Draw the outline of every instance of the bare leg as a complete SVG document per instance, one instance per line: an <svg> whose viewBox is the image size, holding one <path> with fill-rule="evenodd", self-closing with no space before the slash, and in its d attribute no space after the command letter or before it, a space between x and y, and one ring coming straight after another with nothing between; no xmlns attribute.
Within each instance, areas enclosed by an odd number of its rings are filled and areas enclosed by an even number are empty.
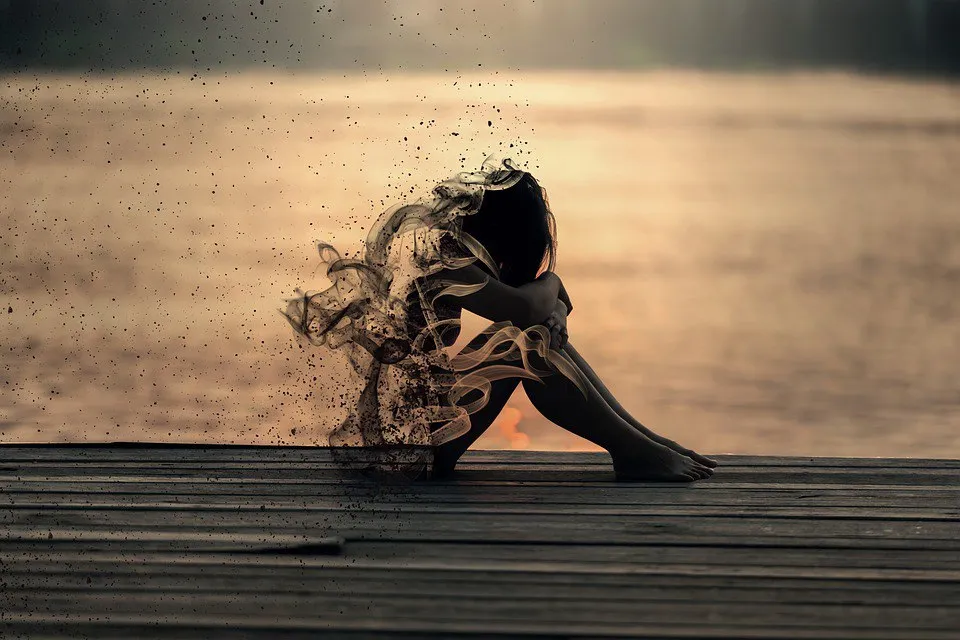
<svg viewBox="0 0 960 640"><path fill-rule="evenodd" d="M430 476L436 479L447 477L453 473L456 463L463 454L491 425L501 411L520 382L520 378L508 378L492 382L489 401L485 406L470 417L471 427L468 433L436 448L434 452L434 460Z"/></svg>
<svg viewBox="0 0 960 640"><path fill-rule="evenodd" d="M609 406L622 418L652 440L688 457L703 465L713 468L717 467L717 462L664 437L657 434L645 426L632 416L616 399L585 360L569 342L563 348L564 353L575 363L594 386Z"/></svg>
<svg viewBox="0 0 960 640"><path fill-rule="evenodd" d="M708 477L712 473L710 469L649 438L613 411L596 388L590 385L585 399L573 383L560 374L543 377L543 382L523 381L528 396L541 413L556 424L604 448L611 454L618 480L674 481L684 482ZM471 429L467 434L437 448L432 475L437 479L451 474L461 454L491 425L519 383L517 379L494 381L489 403L471 417Z"/></svg>
<svg viewBox="0 0 960 640"><path fill-rule="evenodd" d="M596 387L590 384L585 397L573 383L559 373L542 378L542 382L523 380L524 389L534 406L548 419L569 431L602 447L611 454L618 480L649 481L690 481L709 477L713 473L711 469L649 438L616 413L607 403Z"/></svg>

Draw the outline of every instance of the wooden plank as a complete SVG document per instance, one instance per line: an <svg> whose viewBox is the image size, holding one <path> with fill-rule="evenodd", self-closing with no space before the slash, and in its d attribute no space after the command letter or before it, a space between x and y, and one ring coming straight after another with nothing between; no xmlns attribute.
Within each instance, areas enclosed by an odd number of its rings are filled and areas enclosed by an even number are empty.
<svg viewBox="0 0 960 640"><path fill-rule="evenodd" d="M960 556L955 551L911 548L889 549L811 547L759 547L732 543L713 545L589 545L569 544L557 545L505 544L422 542L403 543L368 541L353 541L350 548L350 557L370 559L397 559L416 560L444 559L453 564L461 559L526 562L533 558L541 561L558 562L586 562L653 565L660 564L691 564L699 567L718 566L796 567L890 569L933 569L947 571L960 567Z"/></svg>
<svg viewBox="0 0 960 640"><path fill-rule="evenodd" d="M642 543L657 539L669 541L719 537L765 540L783 538L810 544L836 538L860 539L865 546L878 541L932 548L960 548L957 523L952 521L849 520L843 519L801 518L676 516L609 516L506 513L468 519L458 514L428 513L371 513L361 507L351 511L268 513L266 509L243 512L190 512L124 509L86 509L51 511L25 508L0 510L0 523L5 531L17 526L35 529L62 529L71 528L104 531L118 529L158 530L179 528L245 531L256 529L279 533L317 532L326 531L345 537L436 540L553 542Z"/></svg>
<svg viewBox="0 0 960 640"><path fill-rule="evenodd" d="M897 519L912 511L922 516L941 512L949 517L960 515L960 496L930 495L920 492L894 492L890 494L866 495L860 492L829 492L813 495L799 491L767 492L705 492L670 494L653 490L637 494L563 494L559 492L506 491L474 493L411 492L405 495L384 494L364 500L363 505L371 509L399 509L432 508L436 510L477 507L510 509L525 505L540 509L621 509L626 513L650 512L666 515L701 513L705 510L725 509L728 515L790 514L795 510L806 509L827 517L845 517L858 514L871 516L875 513ZM293 494L281 491L248 493L244 492L116 492L107 487L102 491L79 491L7 490L0 494L0 507L70 508L102 506L112 508L160 508L164 507L242 509L313 509L356 508L358 497L346 495L318 495L305 491Z"/></svg>
<svg viewBox="0 0 960 640"><path fill-rule="evenodd" d="M182 461L145 458L131 460L85 459L0 460L0 468L27 471L31 469L71 469L81 473L94 469L139 470L192 469L204 471L213 470L248 472L260 470L339 470L344 468L344 463L328 460L278 460L274 458L243 460L186 460ZM942 474L958 469L948 461L921 465L917 464L904 465L907 461L893 461L888 465L825 465L807 464L793 459L791 465L784 461L776 465L720 463L716 470L744 473L776 475L804 471L828 474L862 474L870 472L884 472L908 474ZM606 471L612 467L609 459L593 462L589 459L579 458L566 462L502 461L494 460L483 462L470 458L461 460L457 470L473 471L510 469L518 472L575 470L582 471Z"/></svg>
<svg viewBox="0 0 960 640"><path fill-rule="evenodd" d="M125 446L95 443L77 444L0 445L0 462L46 460L75 462L109 460L139 463L145 461L165 461L175 463L187 463L197 461L233 463L243 462L266 463L326 462L331 460L329 450L322 447L285 447L221 445L182 445L135 443ZM766 468L784 466L857 468L908 469L960 468L960 460L941 458L877 458L777 456L712 455L725 467L737 466ZM467 451L461 464L468 465L583 465L610 466L609 456L603 452L559 452L495 450Z"/></svg>
<svg viewBox="0 0 960 640"><path fill-rule="evenodd" d="M897 571L895 567L870 566L866 554L859 563L830 562L829 554L824 554L828 571L813 577L809 561L818 559L817 553L795 554L776 564L764 561L763 554L740 554L748 560L740 565L733 562L696 562L706 554L696 548L684 558L685 549L675 549L671 557L645 562L642 555L618 560L617 553L601 554L590 548L580 558L562 550L538 548L526 551L517 547L505 550L490 549L477 558L470 557L466 548L446 558L433 555L378 557L352 553L341 556L282 554L260 552L239 554L225 551L140 551L117 553L90 552L83 550L47 555L19 551L6 555L4 577L29 584L75 578L89 584L86 578L144 580L147 587L152 579L188 577L202 585L205 579L231 581L233 585L257 591L257 580L268 579L295 586L306 582L337 582L336 588L356 589L352 581L420 583L431 589L434 582L461 583L465 589L474 584L521 584L603 589L624 587L675 588L808 591L813 595L826 591L876 591L879 598L889 591L924 594L918 605L960 601L960 584L953 569L941 568L929 573L912 566Z"/></svg>
<svg viewBox="0 0 960 640"><path fill-rule="evenodd" d="M316 446L259 445L203 444L150 442L81 442L76 443L16 443L0 444L0 454L6 451L13 452L19 455L64 457L68 455L83 455L93 457L107 457L126 456L147 452L151 455L174 455L187 461L193 456L203 455L223 458L277 456L293 457L302 456L329 456L328 447ZM855 464L870 464L888 460L949 462L950 458L902 458L756 455L717 454L718 459L768 466L781 461L803 460L813 464L833 464L839 461L851 461ZM549 460L564 461L586 457L604 460L605 452L598 451L478 450L470 449L464 459L535 461Z"/></svg>
<svg viewBox="0 0 960 640"><path fill-rule="evenodd" d="M314 536L294 533L218 531L214 532L180 531L175 532L135 530L59 531L59 536L51 529L45 530L30 528L2 527L0 531L0 550L9 555L19 547L28 547L61 556L69 546L93 551L98 545L126 548L134 550L194 551L242 553L263 552L291 552L299 549L304 553L328 555L340 554L345 543L344 539L336 536Z"/></svg>
<svg viewBox="0 0 960 640"><path fill-rule="evenodd" d="M610 591L597 597L576 597L558 598L521 593L461 594L435 594L428 598L420 594L327 592L323 591L275 592L202 591L187 589L165 591L78 589L45 588L25 591L23 604L11 603L9 613L30 613L32 609L68 613L89 610L103 611L102 617L143 612L159 616L192 612L239 618L249 615L251 610L267 611L274 615L309 621L333 620L363 611L396 619L425 617L434 621L473 621L492 620L538 623L556 633L567 624L600 618L607 624L650 623L658 624L683 623L702 615L713 621L711 626L746 627L777 624L806 626L796 618L817 612L817 622L808 626L949 630L958 622L957 613L948 605L910 606L888 603L875 604L817 601L811 603L770 601L760 603L728 600L712 601L618 598Z"/></svg>
<svg viewBox="0 0 960 640"><path fill-rule="evenodd" d="M104 498L147 502L164 499L174 501L248 501L257 505L292 501L302 505L325 501L363 500L363 504L425 503L436 504L522 504L567 505L600 504L611 506L645 504L649 505L786 506L793 505L858 507L862 506L899 507L910 505L949 508L960 505L960 489L931 491L920 488L877 488L838 486L828 488L784 487L719 488L700 484L692 487L658 486L613 483L575 486L482 485L426 483L396 488L320 484L309 482L150 482L146 483L26 482L0 483L0 503L19 504L21 500L41 502L48 496L53 500L69 502Z"/></svg>
<svg viewBox="0 0 960 640"><path fill-rule="evenodd" d="M232 477L220 478L212 476L206 478L97 476L78 478L66 478L62 477L21 479L13 477L0 477L0 486L14 490L20 488L57 489L102 486L109 489L125 489L138 492L163 490L178 491L185 485L192 485L185 488L217 485L242 489L249 494L253 488L267 490L264 486L308 488L316 493L325 492L329 495L349 492L366 495L391 494L400 495L419 490L477 492L499 488L523 488L545 492L564 491L589 491L618 488L633 491L654 489L661 492L755 490L797 490L811 492L842 490L881 493L913 491L928 494L941 493L955 497L960 489L954 484L864 484L853 482L823 484L819 483L757 482L718 482L713 478L693 483L614 483L612 476L573 477L565 481L543 481L532 479L509 478L499 474L466 480L416 483L410 486L384 484L357 477L332 478L316 478L305 475L300 477L273 480L253 477Z"/></svg>
<svg viewBox="0 0 960 640"><path fill-rule="evenodd" d="M825 536L813 537L798 537L751 535L738 536L703 534L694 536L673 534L652 535L642 540L640 536L612 536L612 540L549 532L528 536L512 534L508 531L471 536L466 527L461 530L427 535L418 532L332 528L307 529L310 537L344 537L349 543L357 541L387 541L393 543L421 541L473 544L484 542L496 544L515 542L528 545L603 544L630 546L687 546L771 549L863 549L883 551L921 548L926 550L956 552L959 546L956 541L926 540L918 542L895 538L862 540L858 537ZM98 539L98 534L114 527L91 528L46 526L39 529L42 534L52 537L58 554L69 549L108 550L136 549L141 540L154 536L175 540L179 532L207 536L214 540L220 535L230 536L255 535L265 531L266 536L294 536L304 532L302 528L220 527L182 525L151 528L125 528L121 530L127 537L126 541ZM20 550L52 552L52 548L31 536L37 529L7 527L9 537L0 543L0 549L5 553ZM156 549L164 546L159 543L154 543Z"/></svg>
<svg viewBox="0 0 960 640"><path fill-rule="evenodd" d="M834 581L828 586L784 586L782 579L742 579L707 576L632 576L630 581L606 582L603 575L592 575L587 582L582 574L575 579L555 574L502 574L487 576L478 572L456 571L437 572L393 570L370 571L325 569L322 573L293 568L287 571L242 571L245 567L209 567L201 573L162 566L149 573L143 571L131 572L110 568L97 572L41 571L11 572L5 575L6 589L20 593L32 590L94 593L199 593L232 594L237 598L255 599L264 592L296 596L307 592L329 600L345 595L387 598L397 595L424 598L442 597L475 598L503 597L507 593L516 600L544 599L590 601L601 600L656 602L686 601L724 603L832 604L843 603L872 606L889 605L926 608L956 606L960 601L960 587L913 583L879 582L865 587L856 582Z"/></svg>
<svg viewBox="0 0 960 640"><path fill-rule="evenodd" d="M95 532L70 532L70 537L48 540L46 531L3 542L6 571L14 571L20 561L26 562L25 568L38 570L48 564L58 570L63 562L75 563L89 556L103 555L103 549L135 554L139 557L172 562L171 557L157 553L196 553L257 552L263 554L276 554L282 551L295 555L310 556L325 552L320 544L338 544L329 552L343 555L360 564L364 562L387 563L392 560L445 562L452 568L462 561L527 562L533 559L543 562L613 563L627 565L685 564L700 567L716 566L753 567L808 567L848 569L907 570L932 569L949 573L960 570L960 557L955 551L923 549L803 548L775 548L727 545L576 545L455 543L379 542L357 540L315 539L309 536L275 536L260 534L245 535L119 531L98 537Z"/></svg>
<svg viewBox="0 0 960 640"><path fill-rule="evenodd" d="M98 612L101 617L149 614L152 618L197 613L225 618L241 619L269 614L275 621L282 619L309 622L352 620L357 617L389 620L393 623L402 620L472 622L479 631L488 623L531 623L556 633L571 625L594 621L595 626L639 624L726 627L736 629L773 625L807 629L845 628L956 631L960 622L960 611L950 606L910 607L891 605L852 605L848 603L793 604L771 603L760 606L749 603L675 601L553 600L546 598L514 599L510 593L481 599L452 596L428 598L393 595L388 598L343 594L328 599L321 591L291 595L264 592L253 598L238 598L232 593L165 593L162 598L138 592L84 592L30 591L24 600L10 600L8 614L54 611L61 614Z"/></svg>
<svg viewBox="0 0 960 640"><path fill-rule="evenodd" d="M853 640L956 640L954 631L922 629L907 631L896 629L827 628L821 627L809 629L780 625L731 628L724 625L709 626L680 623L666 625L649 623L617 625L605 622L573 623L565 625L561 633L536 623L487 621L478 625L472 621L384 620L361 615L354 619L340 619L336 621L308 622L253 615L238 619L184 612L176 615L150 616L132 614L93 618L89 615L44 613L10 614L0 621L0 630L13 637L73 638L79 636L93 638L233 638L237 637L294 640L307 640L315 638L342 638L352 640L377 640L383 638L479 639L486 638L593 638L657 640L685 638L721 639L728 640L735 638L766 640L845 638Z"/></svg>
<svg viewBox="0 0 960 640"><path fill-rule="evenodd" d="M335 463L316 463L291 465L253 462L246 465L154 465L127 463L122 465L110 464L67 465L30 463L0 466L0 481L60 478L82 480L87 478L120 480L142 478L227 478L296 479L316 477L338 480L354 473ZM720 467L707 483L722 483L771 481L782 483L824 484L837 483L862 484L949 485L956 487L957 469L942 468L912 469L781 466L777 467ZM460 467L455 480L459 482L499 478L545 482L566 482L572 480L611 481L613 473L611 465L545 465L485 464Z"/></svg>
<svg viewBox="0 0 960 640"><path fill-rule="evenodd" d="M7 588L70 591L76 590L114 592L122 591L227 592L256 595L265 591L293 594L309 591L328 596L339 593L358 594L459 595L503 596L508 591L517 598L554 597L577 599L601 598L622 601L658 601L663 600L729 602L835 603L839 601L923 607L939 607L960 604L960 584L940 581L854 580L819 578L814 580L770 575L763 577L730 576L722 574L624 574L543 572L466 570L449 566L442 570L407 567L326 566L322 567L245 565L241 564L177 564L155 563L143 566L120 561L112 564L71 560L68 565L40 564L33 571L22 562L4 573Z"/></svg>
<svg viewBox="0 0 960 640"><path fill-rule="evenodd" d="M53 471L80 474L108 471L120 474L131 471L160 473L171 470L203 472L219 471L223 473L234 472L241 474L275 470L316 471L337 471L343 469L343 464L328 460L279 460L273 459L237 461L231 460L203 460L191 461L161 460L148 457L138 460L112 460L106 459L78 460L74 459L0 460L0 471L42 474ZM871 472L883 472L895 474L944 475L960 469L952 464L904 465L904 461L892 461L899 464L885 465L822 465L806 464L794 460L792 464L764 465L760 464L746 465L722 464L716 470L729 472L774 475L795 473L803 471L834 475L854 474L859 475ZM555 472L567 470L586 471L606 471L612 467L609 459L595 462L579 458L564 462L534 462L530 460L523 462L494 460L483 462L472 458L459 462L458 469L468 471L511 470L520 472L545 471Z"/></svg>
<svg viewBox="0 0 960 640"><path fill-rule="evenodd" d="M614 482L612 467L562 466L534 466L520 467L516 465L461 467L453 478L441 481L425 480L384 483L335 465L258 465L253 463L248 467L157 466L135 465L124 467L93 465L81 467L32 465L17 467L0 467L0 483L13 487L18 482L93 482L102 483L199 482L333 485L337 487L375 487L382 490L399 491L408 488L432 487L517 486L560 488L599 487L619 487L671 489L710 488L802 488L836 489L851 488L881 488L885 490L914 490L960 492L956 471L948 469L926 469L922 470L816 469L802 467L718 469L711 478L690 484L684 483Z"/></svg>
<svg viewBox="0 0 960 640"><path fill-rule="evenodd" d="M202 550L206 547L223 548L215 529L193 529L188 533L209 537L209 543L185 542L173 530L149 531L126 530L127 539L90 542L71 537L70 533L79 533L74 529L50 532L61 535L50 544L26 537L9 539L0 543L0 551L5 554L23 551L35 554L63 554L69 552L100 552L133 553L139 551ZM856 538L827 538L808 541L783 538L751 538L736 540L721 536L705 536L694 539L670 536L648 544L649 547L670 546L728 549L733 548L777 550L822 549L830 551L842 551L860 549L871 551L896 551L912 549L916 546L895 540L879 540L861 544ZM370 536L349 538L347 544L376 540L394 543L408 543L415 539L413 536L396 539L371 534ZM922 549L956 554L957 545L933 541L922 545ZM221 532L229 539L244 535L255 535L255 529L241 531L231 530ZM545 541L519 541L526 545L565 545L562 541L549 540ZM313 532L313 537L336 537L336 531ZM457 541L448 537L439 541L471 545L479 542L465 540ZM292 531L266 534L266 538L295 535ZM495 544L507 544L510 540L494 538L488 542ZM623 546L634 548L644 543L627 543ZM768 564L776 562L772 556ZM145 542L141 538L153 538Z"/></svg>
<svg viewBox="0 0 960 640"><path fill-rule="evenodd" d="M109 552L83 548L53 553L39 553L35 550L9 552L4 556L19 567L32 561L36 567L75 567L79 570L92 562L112 563L116 567L141 563L145 565L170 567L175 566L201 567L204 572L218 566L232 567L255 566L271 570L308 569L326 573L336 568L349 571L363 571L447 573L452 572L504 576L519 574L549 577L574 576L585 582L597 580L599 576L652 579L657 577L762 581L814 581L809 584L840 583L873 586L883 583L900 586L922 584L953 588L958 584L958 572L944 569L929 570L864 567L833 567L774 565L739 566L718 564L710 565L598 562L565 559L557 561L542 560L533 556L525 560L488 558L475 558L466 553L454 558L404 557L381 559L353 555L350 550L357 543L349 541L343 555L252 554L184 552L132 551Z"/></svg>
<svg viewBox="0 0 960 640"><path fill-rule="evenodd" d="M474 505L438 504L410 501L372 502L360 505L355 501L339 500L317 500L295 504L284 504L261 499L227 503L164 501L94 500L41 502L31 501L19 502L14 495L5 506L13 518L19 510L42 510L48 514L60 511L68 518L70 512L95 510L116 511L151 511L213 514L224 513L269 512L276 515L345 513L361 509L365 514L390 516L397 513L458 515L470 518L474 517L547 515L554 516L640 516L763 517L781 519L806 519L871 521L960 522L960 508L946 509L942 507L918 508L914 506L898 508L865 506L850 508L759 506L753 507L690 505L596 505L588 504L554 505L535 504L519 505L487 504Z"/></svg>

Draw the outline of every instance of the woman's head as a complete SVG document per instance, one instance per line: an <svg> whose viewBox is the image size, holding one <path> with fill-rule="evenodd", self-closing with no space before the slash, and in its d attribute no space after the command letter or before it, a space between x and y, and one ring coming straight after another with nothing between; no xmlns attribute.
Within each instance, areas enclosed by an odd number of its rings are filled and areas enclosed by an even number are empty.
<svg viewBox="0 0 960 640"><path fill-rule="evenodd" d="M504 283L517 286L534 280L541 269L553 270L556 252L556 238L555 223L545 192L530 173L524 173L522 178L511 187L501 190L489 190L484 193L481 205L477 212L462 219L462 231L471 235L484 246L500 269L500 278Z"/></svg>

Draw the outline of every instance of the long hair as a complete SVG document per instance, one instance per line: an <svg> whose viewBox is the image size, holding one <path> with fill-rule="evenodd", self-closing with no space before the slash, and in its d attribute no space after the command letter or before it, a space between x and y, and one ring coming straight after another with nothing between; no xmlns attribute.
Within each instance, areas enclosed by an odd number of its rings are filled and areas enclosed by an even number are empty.
<svg viewBox="0 0 960 640"><path fill-rule="evenodd" d="M503 190L489 190L484 193L480 208L476 213L463 218L461 230L471 235L484 246L500 269L500 280L508 285L517 286L533 281L542 270L547 271L554 270L557 246L555 220L549 206L546 192L530 173L525 173L515 185Z"/></svg>

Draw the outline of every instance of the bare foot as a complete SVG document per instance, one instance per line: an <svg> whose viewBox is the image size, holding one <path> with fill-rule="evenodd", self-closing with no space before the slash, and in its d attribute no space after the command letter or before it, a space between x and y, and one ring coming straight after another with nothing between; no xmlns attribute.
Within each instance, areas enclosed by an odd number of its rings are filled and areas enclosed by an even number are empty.
<svg viewBox="0 0 960 640"><path fill-rule="evenodd" d="M667 447L674 451L683 455L704 466L711 468L715 468L719 465L717 461L702 455L660 435L655 437L651 437L654 441Z"/></svg>
<svg viewBox="0 0 960 640"><path fill-rule="evenodd" d="M456 452L444 447L435 447L434 452L433 461L430 467L430 471L429 478L433 480L441 480L449 478L454 474L455 468L462 452Z"/></svg>
<svg viewBox="0 0 960 640"><path fill-rule="evenodd" d="M709 478L713 473L712 469L662 444L655 443L654 446L648 447L632 455L614 458L614 467L617 481L688 482Z"/></svg>

